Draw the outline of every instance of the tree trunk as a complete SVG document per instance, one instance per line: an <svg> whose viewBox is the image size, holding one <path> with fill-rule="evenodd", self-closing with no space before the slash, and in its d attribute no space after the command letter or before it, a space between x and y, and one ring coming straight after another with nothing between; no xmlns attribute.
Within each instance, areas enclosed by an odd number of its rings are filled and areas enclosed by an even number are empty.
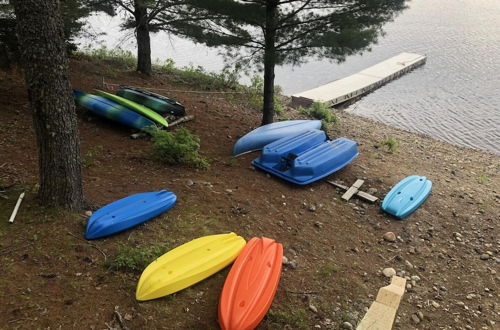
<svg viewBox="0 0 500 330"><path fill-rule="evenodd" d="M262 125L268 124L273 122L275 110L274 109L274 82L275 74L274 72L276 57L275 43L276 31L275 23L276 25L277 1L268 1L266 8L265 50L264 57L264 83L263 106L263 112Z"/></svg>
<svg viewBox="0 0 500 330"><path fill-rule="evenodd" d="M75 210L82 209L84 204L82 185L80 152L75 105L69 80L68 69L68 62L63 33L63 25L56 0L15 0L14 4L21 55L32 113L38 148L40 185L39 198L44 205L57 206Z"/></svg>
<svg viewBox="0 0 500 330"><path fill-rule="evenodd" d="M150 41L149 26L147 14L147 7L144 6L141 0L134 0L134 14L136 22L136 34L137 44L138 50L137 71L147 75L151 75L152 71L151 58L151 52Z"/></svg>

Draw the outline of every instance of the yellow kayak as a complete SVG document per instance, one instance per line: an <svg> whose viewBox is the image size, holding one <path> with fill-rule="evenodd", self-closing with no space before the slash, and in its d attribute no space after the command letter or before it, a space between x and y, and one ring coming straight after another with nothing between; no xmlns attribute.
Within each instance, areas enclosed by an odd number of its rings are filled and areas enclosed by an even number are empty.
<svg viewBox="0 0 500 330"><path fill-rule="evenodd" d="M234 233L223 234L206 236L195 239L176 248L168 252L151 263L143 272L139 280L136 292L136 299L141 301L155 299L179 291L196 283L212 275L225 267L234 261L246 244L245 240Z"/></svg>

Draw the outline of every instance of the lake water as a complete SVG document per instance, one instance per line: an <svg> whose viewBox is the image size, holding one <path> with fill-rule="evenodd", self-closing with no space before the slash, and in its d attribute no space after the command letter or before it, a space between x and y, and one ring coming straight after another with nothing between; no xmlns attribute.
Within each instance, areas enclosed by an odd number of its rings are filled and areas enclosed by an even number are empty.
<svg viewBox="0 0 500 330"><path fill-rule="evenodd" d="M276 83L282 86L285 94L291 94L319 86L357 72L402 52L413 52L428 55L425 65L369 94L348 107L348 111L411 131L427 134L450 143L500 153L500 0L414 0L409 3L409 8L384 27L386 34L372 47L372 51L349 57L345 62L338 64L327 61L311 61L298 67L283 66L276 69ZM152 58L161 60L172 58L178 66L199 65L211 71L220 70L225 63L215 50L160 33L152 37ZM99 42L110 47L120 47L135 51L135 42L132 34L121 32L118 27L120 19L99 15L91 18L90 23L96 32L107 32L106 36L99 37ZM248 77L243 77L242 82L248 82Z"/></svg>

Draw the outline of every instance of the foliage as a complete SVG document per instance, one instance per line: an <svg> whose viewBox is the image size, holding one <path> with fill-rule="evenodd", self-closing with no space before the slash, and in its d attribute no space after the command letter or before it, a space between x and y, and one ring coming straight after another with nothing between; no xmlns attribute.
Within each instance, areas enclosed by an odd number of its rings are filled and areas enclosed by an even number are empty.
<svg viewBox="0 0 500 330"><path fill-rule="evenodd" d="M264 84L264 80L259 76L253 76L251 79L251 84L249 90L249 103L251 107L262 110L264 101L263 94ZM279 95L281 94L282 90L281 86L275 85L274 88L275 93L273 94L274 108L275 112L279 115L282 115L284 112L284 107L281 103L279 99Z"/></svg>
<svg viewBox="0 0 500 330"><path fill-rule="evenodd" d="M178 83L187 84L196 87L201 90L218 90L231 89L235 90L242 89L238 82L240 74L240 68L237 66L233 68L229 67L225 67L220 73L206 71L203 67L190 65L179 69L175 67L175 62L171 59L167 59L163 65L153 65L156 72L167 74L171 76L171 79Z"/></svg>
<svg viewBox="0 0 500 330"><path fill-rule="evenodd" d="M396 138L390 137L387 138L382 140L379 143L380 146L387 146L389 152L394 153L398 151L398 148L399 142Z"/></svg>
<svg viewBox="0 0 500 330"><path fill-rule="evenodd" d="M158 244L155 244L146 246L131 247L124 245L120 247L116 255L112 259L105 262L104 265L113 270L118 270L128 272L141 272L153 261L165 253L170 249L165 246Z"/></svg>
<svg viewBox="0 0 500 330"><path fill-rule="evenodd" d="M173 133L155 128L151 128L146 131L151 134L154 145L151 150L153 157L158 160L169 165L180 164L191 164L204 169L210 165L207 160L199 156L200 140L198 136L192 134L185 128L180 128Z"/></svg>
<svg viewBox="0 0 500 330"><path fill-rule="evenodd" d="M339 119L326 104L319 102L315 102L308 108L299 107L298 111L303 114L311 115L313 117L317 119L319 119L327 123L338 123Z"/></svg>
<svg viewBox="0 0 500 330"><path fill-rule="evenodd" d="M60 6L61 15L63 22L63 31L67 49L69 53L76 51L75 38L85 33L91 35L85 28L86 21L85 20L91 13L96 11L113 12L108 2L100 0L66 0L59 2ZM16 18L12 7L9 3L5 4L0 1L0 68L5 68L10 66L11 62L16 61L19 57L18 41L16 34Z"/></svg>
<svg viewBox="0 0 500 330"><path fill-rule="evenodd" d="M204 13L211 19L188 21L169 26L174 33L183 35L197 42L216 47L224 46L227 57L245 64L252 62L264 69L264 92L263 125L272 121L274 112L272 105L274 78L274 67L283 63L299 64L312 57L322 58L326 57L341 62L346 56L367 50L372 43L376 42L384 23L391 20L397 13L405 8L405 0L355 0L349 1L327 0L285 0L263 1L219 0L188 0L192 12L202 17Z"/></svg>
<svg viewBox="0 0 500 330"><path fill-rule="evenodd" d="M77 52L73 55L100 61L104 61L112 63L126 68L130 68L134 67L136 59L130 51L119 48L108 48L103 44L100 48L86 48Z"/></svg>

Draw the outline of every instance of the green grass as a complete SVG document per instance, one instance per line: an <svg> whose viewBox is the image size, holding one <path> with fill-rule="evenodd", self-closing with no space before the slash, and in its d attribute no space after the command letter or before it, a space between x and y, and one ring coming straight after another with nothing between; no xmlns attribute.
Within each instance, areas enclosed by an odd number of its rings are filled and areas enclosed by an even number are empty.
<svg viewBox="0 0 500 330"><path fill-rule="evenodd" d="M333 264L326 264L317 272L318 276L323 277L329 277L336 273L337 273L340 271L340 267Z"/></svg>
<svg viewBox="0 0 500 330"><path fill-rule="evenodd" d="M310 328L310 326L307 317L307 313L305 309L301 308L298 308L294 310L284 311L279 311L272 309L268 312L265 318L270 324L269 328L274 329L284 329L287 324L289 329L306 329Z"/></svg>
<svg viewBox="0 0 500 330"><path fill-rule="evenodd" d="M125 245L121 246L115 256L104 263L105 266L113 270L117 270L127 272L141 272L153 261L165 253L170 249L167 246L159 244L153 244L146 246L130 247Z"/></svg>
<svg viewBox="0 0 500 330"><path fill-rule="evenodd" d="M490 180L489 176L485 174L481 174L479 177L479 183L484 184L488 182Z"/></svg>
<svg viewBox="0 0 500 330"><path fill-rule="evenodd" d="M386 146L389 152L394 153L398 151L399 142L396 138L390 137L387 138L382 140L379 143L380 146Z"/></svg>
<svg viewBox="0 0 500 330"><path fill-rule="evenodd" d="M251 84L248 88L249 95L248 98L249 106L255 109L259 110L263 110L263 103L264 99L263 98L264 80L259 76L253 76L251 79ZM280 103L279 96L282 92L282 88L276 84L274 87L274 110L277 115L284 115L284 106Z"/></svg>

